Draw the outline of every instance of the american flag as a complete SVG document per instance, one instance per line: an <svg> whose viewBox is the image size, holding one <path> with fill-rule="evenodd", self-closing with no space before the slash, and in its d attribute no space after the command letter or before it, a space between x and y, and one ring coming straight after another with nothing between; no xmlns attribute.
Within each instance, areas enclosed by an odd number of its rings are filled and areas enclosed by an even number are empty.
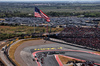
<svg viewBox="0 0 100 66"><path fill-rule="evenodd" d="M43 18L48 22L50 22L50 18L39 9L36 7L35 8L34 16L36 17Z"/></svg>

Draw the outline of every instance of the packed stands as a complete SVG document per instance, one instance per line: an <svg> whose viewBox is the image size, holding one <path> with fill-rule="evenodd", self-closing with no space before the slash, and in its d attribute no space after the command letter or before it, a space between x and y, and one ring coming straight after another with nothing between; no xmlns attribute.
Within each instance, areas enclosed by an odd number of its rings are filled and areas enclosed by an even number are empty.
<svg viewBox="0 0 100 66"><path fill-rule="evenodd" d="M88 47L99 49L100 49L100 28L89 28L75 27L66 27L58 36L59 38L65 41L76 44L81 45Z"/></svg>

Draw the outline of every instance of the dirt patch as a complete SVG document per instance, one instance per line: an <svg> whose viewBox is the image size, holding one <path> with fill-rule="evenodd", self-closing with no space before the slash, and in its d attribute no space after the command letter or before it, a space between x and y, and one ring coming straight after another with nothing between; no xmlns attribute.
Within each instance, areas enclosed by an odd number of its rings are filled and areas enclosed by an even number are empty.
<svg viewBox="0 0 100 66"><path fill-rule="evenodd" d="M69 61L72 61L72 59L64 57L64 56L59 55L58 54L59 58L63 64L65 64Z"/></svg>
<svg viewBox="0 0 100 66"><path fill-rule="evenodd" d="M79 61L79 60L72 58L66 56L60 55L58 55L59 58L63 64L63 65L68 63L68 61L73 61L74 62ZM80 62L82 62L81 60Z"/></svg>
<svg viewBox="0 0 100 66"><path fill-rule="evenodd" d="M100 52L93 52L99 54L100 54Z"/></svg>

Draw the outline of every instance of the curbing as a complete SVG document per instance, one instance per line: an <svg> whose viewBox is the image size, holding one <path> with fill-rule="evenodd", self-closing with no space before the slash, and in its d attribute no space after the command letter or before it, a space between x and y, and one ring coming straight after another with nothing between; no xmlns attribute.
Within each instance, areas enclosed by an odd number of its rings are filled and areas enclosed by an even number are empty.
<svg viewBox="0 0 100 66"><path fill-rule="evenodd" d="M59 58L58 55L54 55L56 60L57 60L57 61L59 65L59 66L63 66L63 64Z"/></svg>

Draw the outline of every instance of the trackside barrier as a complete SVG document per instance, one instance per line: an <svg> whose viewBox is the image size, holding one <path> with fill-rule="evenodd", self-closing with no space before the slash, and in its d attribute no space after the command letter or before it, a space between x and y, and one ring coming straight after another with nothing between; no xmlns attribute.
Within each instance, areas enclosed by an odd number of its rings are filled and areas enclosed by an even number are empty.
<svg viewBox="0 0 100 66"><path fill-rule="evenodd" d="M7 52L5 50L4 53L9 61L14 65L12 66L17 66L12 60L9 56Z"/></svg>
<svg viewBox="0 0 100 66"><path fill-rule="evenodd" d="M19 38L16 39L12 41L8 44L6 45L4 49L4 53L9 61L11 62L13 66L17 66L12 60L9 56L8 52L8 48L9 48L11 44L20 39L17 39Z"/></svg>
<svg viewBox="0 0 100 66"><path fill-rule="evenodd" d="M94 51L99 51L100 53L100 49L97 49L93 48L80 45L72 43L67 42L63 40L58 39L50 38L50 41L61 43L69 45L73 45L74 46L83 48L87 49L96 50Z"/></svg>

